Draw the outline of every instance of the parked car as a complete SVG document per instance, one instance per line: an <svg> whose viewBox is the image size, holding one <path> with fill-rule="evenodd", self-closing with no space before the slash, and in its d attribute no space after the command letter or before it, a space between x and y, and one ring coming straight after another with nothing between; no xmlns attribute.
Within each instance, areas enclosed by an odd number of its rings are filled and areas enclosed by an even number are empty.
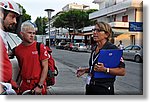
<svg viewBox="0 0 150 102"><path fill-rule="evenodd" d="M69 46L70 46L70 42L68 42L64 45L64 49L67 50L68 50Z"/></svg>
<svg viewBox="0 0 150 102"><path fill-rule="evenodd" d="M86 43L75 43L75 45L72 50L77 51L83 51L87 52L88 49L87 48L85 44Z"/></svg>
<svg viewBox="0 0 150 102"><path fill-rule="evenodd" d="M75 45L75 43L68 42L64 47L65 50L72 50Z"/></svg>
<svg viewBox="0 0 150 102"><path fill-rule="evenodd" d="M57 46L56 44L56 49L64 49L64 46L68 43L64 42L60 42L60 44L59 42Z"/></svg>
<svg viewBox="0 0 150 102"><path fill-rule="evenodd" d="M136 62L142 62L143 60L143 48L141 46L137 45L130 45L126 47L123 49L123 58L125 59L134 60Z"/></svg>
<svg viewBox="0 0 150 102"><path fill-rule="evenodd" d="M22 41L17 35L18 34L9 33L7 37L6 37L8 44L8 52L11 52L13 48L20 44ZM16 80L18 73L18 68L19 68L17 59L15 59L17 58L13 56L13 57L9 55L10 60L12 64L13 69L13 73L12 77L15 81Z"/></svg>

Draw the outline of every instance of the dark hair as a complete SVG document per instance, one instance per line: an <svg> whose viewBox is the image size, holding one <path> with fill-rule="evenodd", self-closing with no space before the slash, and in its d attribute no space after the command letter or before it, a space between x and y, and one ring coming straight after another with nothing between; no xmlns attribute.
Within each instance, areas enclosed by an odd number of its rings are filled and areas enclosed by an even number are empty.
<svg viewBox="0 0 150 102"><path fill-rule="evenodd" d="M4 15L4 20L10 11L4 9L3 11Z"/></svg>

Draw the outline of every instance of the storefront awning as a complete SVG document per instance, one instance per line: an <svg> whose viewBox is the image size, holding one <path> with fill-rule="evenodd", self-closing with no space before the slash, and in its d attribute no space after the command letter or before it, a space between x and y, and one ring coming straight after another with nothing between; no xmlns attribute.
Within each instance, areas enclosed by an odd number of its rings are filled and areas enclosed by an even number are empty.
<svg viewBox="0 0 150 102"><path fill-rule="evenodd" d="M122 29L112 28L112 32L113 31L115 35L123 34L124 33L128 33L130 31L127 29Z"/></svg>
<svg viewBox="0 0 150 102"><path fill-rule="evenodd" d="M93 35L93 32L88 32L83 34L84 36L87 35Z"/></svg>

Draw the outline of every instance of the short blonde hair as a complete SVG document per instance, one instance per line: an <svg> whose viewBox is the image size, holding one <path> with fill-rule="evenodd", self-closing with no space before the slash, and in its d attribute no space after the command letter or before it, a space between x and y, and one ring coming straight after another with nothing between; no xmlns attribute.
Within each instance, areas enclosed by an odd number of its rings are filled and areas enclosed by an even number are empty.
<svg viewBox="0 0 150 102"><path fill-rule="evenodd" d="M107 23L103 22L96 22L95 24L101 29L99 30L104 30L105 32L109 34L108 39L111 35L112 37L112 32L113 34L111 26Z"/></svg>
<svg viewBox="0 0 150 102"><path fill-rule="evenodd" d="M21 26L21 32L25 32L25 31L30 29L33 30L37 31L37 28L35 24L28 20L24 22L23 22Z"/></svg>

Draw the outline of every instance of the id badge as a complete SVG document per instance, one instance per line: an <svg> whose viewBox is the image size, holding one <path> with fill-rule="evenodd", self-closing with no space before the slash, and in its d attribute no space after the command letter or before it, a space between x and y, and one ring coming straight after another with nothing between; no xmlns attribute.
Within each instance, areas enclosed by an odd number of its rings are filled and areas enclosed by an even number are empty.
<svg viewBox="0 0 150 102"><path fill-rule="evenodd" d="M91 76L87 75L86 80L86 84L89 85L90 84Z"/></svg>

